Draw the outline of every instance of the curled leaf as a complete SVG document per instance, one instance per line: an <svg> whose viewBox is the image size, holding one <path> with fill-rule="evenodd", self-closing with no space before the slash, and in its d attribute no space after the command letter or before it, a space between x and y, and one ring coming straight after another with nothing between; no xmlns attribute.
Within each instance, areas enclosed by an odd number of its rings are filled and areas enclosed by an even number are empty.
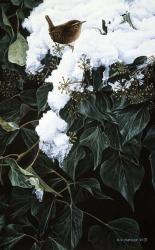
<svg viewBox="0 0 155 250"><path fill-rule="evenodd" d="M26 52L28 48L28 45L26 39L21 35L22 34L18 32L16 41L9 46L8 55L8 60L12 63L19 64L17 65L24 66L26 63Z"/></svg>
<svg viewBox="0 0 155 250"><path fill-rule="evenodd" d="M12 122L6 122L5 119L4 121L2 117L0 117L0 126L7 132L15 131L15 130L19 129L18 125L16 123Z"/></svg>

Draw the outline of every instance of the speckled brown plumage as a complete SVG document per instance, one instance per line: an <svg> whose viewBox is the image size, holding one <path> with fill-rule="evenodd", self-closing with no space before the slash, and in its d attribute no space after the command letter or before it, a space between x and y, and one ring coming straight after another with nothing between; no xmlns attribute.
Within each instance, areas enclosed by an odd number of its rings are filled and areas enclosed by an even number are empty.
<svg viewBox="0 0 155 250"><path fill-rule="evenodd" d="M82 25L85 21L82 22L78 20L72 20L60 25L56 26L55 27L53 23L47 14L45 17L48 23L49 27L49 33L52 40L57 43L64 44L69 44L73 42L80 36Z"/></svg>

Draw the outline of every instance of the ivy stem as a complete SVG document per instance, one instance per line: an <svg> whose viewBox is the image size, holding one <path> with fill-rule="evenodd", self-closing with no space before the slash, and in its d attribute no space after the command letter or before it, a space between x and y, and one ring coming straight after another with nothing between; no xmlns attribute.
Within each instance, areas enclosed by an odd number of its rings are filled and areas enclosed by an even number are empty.
<svg viewBox="0 0 155 250"><path fill-rule="evenodd" d="M64 192L66 190L67 190L68 187L66 185L65 188L64 188L59 192L60 194Z"/></svg>
<svg viewBox="0 0 155 250"><path fill-rule="evenodd" d="M30 168L31 170L31 168L36 160L38 156L40 151L39 147L38 146L38 150L33 160L29 166L28 165L27 172Z"/></svg>
<svg viewBox="0 0 155 250"><path fill-rule="evenodd" d="M110 228L109 224L106 223L98 218L92 214L88 212L84 211L80 209L83 213L97 221L103 225L109 227ZM70 204L66 201L57 199L55 200L61 203L65 203L64 204L70 207Z"/></svg>
<svg viewBox="0 0 155 250"><path fill-rule="evenodd" d="M32 239L38 243L39 243L38 239L37 239L34 237L30 235L26 234L25 233L25 237L28 237Z"/></svg>
<svg viewBox="0 0 155 250"><path fill-rule="evenodd" d="M34 122L38 122L40 120L37 119L35 120L29 121L25 123L20 126L20 130L22 127L28 126L26 125L30 124Z"/></svg>
<svg viewBox="0 0 155 250"><path fill-rule="evenodd" d="M81 210L82 212L88 216L89 216L97 221L102 224L108 227L109 227L109 225L98 218L90 213L85 211Z"/></svg>
<svg viewBox="0 0 155 250"><path fill-rule="evenodd" d="M67 187L74 184L75 183L69 183L58 193L62 193L69 188Z"/></svg>
<svg viewBox="0 0 155 250"><path fill-rule="evenodd" d="M4 156L0 157L0 161L2 158L2 160L7 158L16 157L18 158L19 155L17 154L11 154L7 155L3 157Z"/></svg>
<svg viewBox="0 0 155 250"><path fill-rule="evenodd" d="M67 180L66 181L65 176L64 178L61 174L54 170L52 170L52 174L53 173L60 177L60 178L64 180L64 182L68 185L69 184Z"/></svg>
<svg viewBox="0 0 155 250"><path fill-rule="evenodd" d="M22 153L18 156L17 161L21 160L21 158L22 158L26 155L34 148L38 145L39 141L39 140L34 144L29 148L29 149Z"/></svg>

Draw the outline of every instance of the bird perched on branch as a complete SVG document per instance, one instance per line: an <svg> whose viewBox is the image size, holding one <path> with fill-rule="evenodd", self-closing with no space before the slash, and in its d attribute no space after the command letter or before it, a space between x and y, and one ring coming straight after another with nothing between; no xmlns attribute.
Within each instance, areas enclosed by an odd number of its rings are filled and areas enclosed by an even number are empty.
<svg viewBox="0 0 155 250"><path fill-rule="evenodd" d="M55 26L54 25L52 21L48 15L45 16L45 17L48 23L49 29L49 33L51 38L54 42L62 44L66 44L74 48L71 44L73 42L77 39L79 38L81 32L82 24L86 22L87 21L71 20L63 24Z"/></svg>

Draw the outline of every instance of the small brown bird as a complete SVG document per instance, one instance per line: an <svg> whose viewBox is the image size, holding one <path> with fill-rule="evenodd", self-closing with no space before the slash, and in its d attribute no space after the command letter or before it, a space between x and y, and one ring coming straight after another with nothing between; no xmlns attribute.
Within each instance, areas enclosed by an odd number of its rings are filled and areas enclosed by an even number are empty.
<svg viewBox="0 0 155 250"><path fill-rule="evenodd" d="M81 32L82 24L86 22L87 21L72 20L60 25L56 26L55 27L53 23L47 14L45 17L48 23L49 29L49 33L52 40L57 43L71 45L69 44L75 41L75 40L79 38ZM73 47L72 45L71 47Z"/></svg>

